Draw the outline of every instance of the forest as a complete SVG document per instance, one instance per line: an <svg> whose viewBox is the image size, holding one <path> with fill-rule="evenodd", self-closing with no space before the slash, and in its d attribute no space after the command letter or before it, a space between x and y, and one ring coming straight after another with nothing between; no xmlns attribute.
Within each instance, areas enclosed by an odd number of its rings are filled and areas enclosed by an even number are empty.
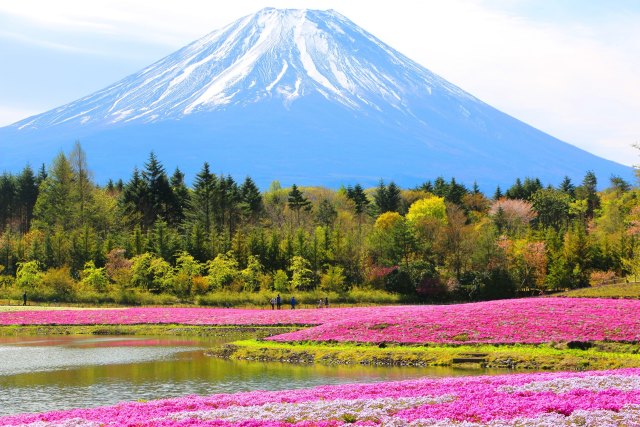
<svg viewBox="0 0 640 427"><path fill-rule="evenodd" d="M48 165L0 175L0 299L19 300L26 291L30 301L136 304L262 305L276 293L310 304L327 295L334 302L364 303L466 301L533 295L624 280L632 280L639 273L640 189L614 175L604 185L588 170L581 182L543 183L535 177L516 179L512 186L485 195L475 183L470 188L455 180L439 177L413 188L402 189L394 183L381 181L375 188L364 188L357 183L336 190L320 187L282 187L277 180L262 192L249 176L241 182L228 175L216 174L206 162L188 186L180 169L169 174L153 152L140 170L134 168L129 179L96 184L80 142L68 153L61 153Z"/></svg>

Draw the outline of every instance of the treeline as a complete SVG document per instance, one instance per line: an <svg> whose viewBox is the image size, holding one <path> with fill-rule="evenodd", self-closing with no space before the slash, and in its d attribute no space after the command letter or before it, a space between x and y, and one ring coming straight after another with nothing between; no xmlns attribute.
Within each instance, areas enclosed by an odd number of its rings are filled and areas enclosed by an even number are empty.
<svg viewBox="0 0 640 427"><path fill-rule="evenodd" d="M3 173L0 185L0 294L15 297L25 291L34 299L75 301L220 303L224 295L242 295L256 303L275 293L303 295L311 301L320 294L348 300L396 298L392 294L416 300L457 300L499 298L584 286L639 273L640 265L637 236L640 231L639 190L618 177L611 177L609 188L599 193L596 175L590 172L576 185L568 178L554 187L534 178L519 179L510 187L487 196L475 184L471 189L453 179L438 178L409 190L381 181L377 187L365 189L358 184L333 191L322 187L282 188L276 181L263 193L249 176L240 183L230 176L216 175L206 162L189 187L179 168L170 175L152 152L142 170L134 170L129 180L95 184L84 152L78 142L69 154L60 153L49 166L36 172L28 165L19 174Z"/></svg>

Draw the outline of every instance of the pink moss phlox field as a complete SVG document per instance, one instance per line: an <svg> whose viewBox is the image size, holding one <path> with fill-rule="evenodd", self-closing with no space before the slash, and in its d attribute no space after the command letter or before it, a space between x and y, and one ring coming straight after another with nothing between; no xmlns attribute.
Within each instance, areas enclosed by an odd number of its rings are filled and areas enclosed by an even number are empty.
<svg viewBox="0 0 640 427"><path fill-rule="evenodd" d="M532 298L456 305L403 307L392 310L372 308L370 312L358 312L337 321L328 322L316 327L270 337L275 341L325 341L378 343L382 342L459 344L463 343L494 344L584 341L640 341L640 300Z"/></svg>
<svg viewBox="0 0 640 427"><path fill-rule="evenodd" d="M310 341L425 343L459 344L464 343L531 343L581 341L640 341L640 300L530 298L455 305L425 306L400 306L283 310L192 308L134 308L118 310L77 310L6 312L0 314L0 325L79 325L176 324L199 325L318 325L310 328L269 338L276 341Z"/></svg>
<svg viewBox="0 0 640 427"><path fill-rule="evenodd" d="M324 386L308 389L271 392L258 391L245 393L213 395L205 397L193 396L140 403L132 402L106 407L0 417L0 426L220 426L234 425L255 426L335 426L349 424L363 425L496 427L501 426L640 426L640 369L578 373L574 372L428 379L371 384Z"/></svg>
<svg viewBox="0 0 640 427"><path fill-rule="evenodd" d="M371 308L301 309L291 310L285 304L282 310L207 308L138 308L95 310L51 310L0 312L0 325L121 325L144 324L224 325L317 325L342 319L346 317L360 317Z"/></svg>

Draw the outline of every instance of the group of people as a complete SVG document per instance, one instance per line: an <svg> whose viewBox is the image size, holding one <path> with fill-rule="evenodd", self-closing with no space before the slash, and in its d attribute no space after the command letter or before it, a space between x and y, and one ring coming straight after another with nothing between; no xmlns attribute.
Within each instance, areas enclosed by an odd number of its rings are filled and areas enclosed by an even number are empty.
<svg viewBox="0 0 640 427"><path fill-rule="evenodd" d="M270 303L272 310L276 309L280 310L283 304L283 300L279 294L275 297L270 299ZM328 296L324 298L320 298L318 304L318 308L329 307L329 303ZM293 295L289 302L291 309L295 309L298 302Z"/></svg>

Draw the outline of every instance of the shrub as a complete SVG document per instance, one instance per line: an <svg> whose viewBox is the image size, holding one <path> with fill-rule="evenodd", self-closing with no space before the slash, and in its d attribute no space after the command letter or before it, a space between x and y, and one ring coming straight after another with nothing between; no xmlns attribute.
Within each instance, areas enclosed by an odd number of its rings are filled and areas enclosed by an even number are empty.
<svg viewBox="0 0 640 427"><path fill-rule="evenodd" d="M320 287L323 291L330 292L335 292L342 293L347 290L347 286L345 281L344 270L342 267L336 266L329 266L326 273L321 276L320 283Z"/></svg>
<svg viewBox="0 0 640 427"><path fill-rule="evenodd" d="M231 251L225 254L218 254L215 259L208 262L207 267L208 274L206 275L210 289L219 289L228 288L239 275L238 264Z"/></svg>
<svg viewBox="0 0 640 427"><path fill-rule="evenodd" d="M591 286L595 286L614 282L618 277L614 271L594 271L591 272L589 281Z"/></svg>
<svg viewBox="0 0 640 427"><path fill-rule="evenodd" d="M278 292L287 292L289 289L289 280L287 274L282 270L277 270L273 276L273 289Z"/></svg>
<svg viewBox="0 0 640 427"><path fill-rule="evenodd" d="M42 287L51 294L51 297L60 301L73 301L76 295L76 285L70 274L70 271L68 267L64 267L60 268L53 268L44 273L42 277Z"/></svg>
<svg viewBox="0 0 640 427"><path fill-rule="evenodd" d="M42 280L42 274L38 261L30 261L18 264L16 279L16 283L18 287L24 290L35 291L41 286Z"/></svg>
<svg viewBox="0 0 640 427"><path fill-rule="evenodd" d="M89 288L98 292L106 292L109 284L109 280L105 272L105 268L96 268L93 261L88 261L90 262L85 263L84 269L81 273L81 282L84 286Z"/></svg>

